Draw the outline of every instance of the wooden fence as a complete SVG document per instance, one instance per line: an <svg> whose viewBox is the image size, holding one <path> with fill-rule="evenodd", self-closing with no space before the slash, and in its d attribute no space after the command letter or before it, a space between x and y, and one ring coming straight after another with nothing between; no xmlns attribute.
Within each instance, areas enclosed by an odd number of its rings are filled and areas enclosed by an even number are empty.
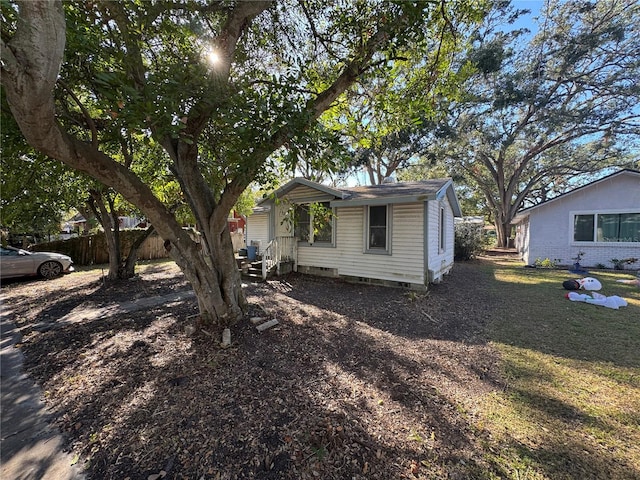
<svg viewBox="0 0 640 480"><path fill-rule="evenodd" d="M76 265L84 265L103 264L108 263L109 257L104 232L93 235L77 237L69 239L33 245L29 250L36 251L47 251L61 253L70 256ZM170 257L163 245L163 241L159 235L154 233L148 238L147 238L138 251L138 260L150 260ZM120 232L123 254L127 254L132 243L135 239L144 234L144 230L125 230Z"/></svg>
<svg viewBox="0 0 640 480"><path fill-rule="evenodd" d="M108 263L109 257L104 234L101 232L97 234L72 238L67 240L62 240L32 245L30 251L44 251L61 253L70 256L76 265L91 265ZM146 260L168 258L169 254L165 250L162 238L154 231L144 242L138 251L138 260ZM123 255L127 254L132 243L135 239L144 234L144 230L133 229L120 231ZM231 234L234 251L245 246L244 237L242 233L235 232Z"/></svg>

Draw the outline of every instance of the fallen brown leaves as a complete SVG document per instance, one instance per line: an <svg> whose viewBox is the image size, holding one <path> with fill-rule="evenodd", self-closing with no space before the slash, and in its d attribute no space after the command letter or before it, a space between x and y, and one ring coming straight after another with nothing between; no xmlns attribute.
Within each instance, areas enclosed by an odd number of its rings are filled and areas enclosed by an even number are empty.
<svg viewBox="0 0 640 480"><path fill-rule="evenodd" d="M428 294L408 295L403 290L347 284L339 281L294 275L244 288L252 308L249 317L278 318L278 325L259 333L248 318L231 328L231 347L220 348L221 331L184 336L184 320L196 312L194 298L135 312L95 319L54 328L55 320L81 305L102 306L188 288L181 275L172 265L156 266L123 286L105 286L91 275L72 275L50 282L13 283L2 292L24 334L23 345L28 371L42 384L48 403L57 414L57 421L93 479L244 479L338 479L463 478L488 469L479 453L482 434L474 426L474 400L494 388L492 351L483 343L482 328L498 308L479 288L474 300L464 288L472 274L479 278L475 285L482 285L482 271L462 264L443 284L432 287Z"/></svg>

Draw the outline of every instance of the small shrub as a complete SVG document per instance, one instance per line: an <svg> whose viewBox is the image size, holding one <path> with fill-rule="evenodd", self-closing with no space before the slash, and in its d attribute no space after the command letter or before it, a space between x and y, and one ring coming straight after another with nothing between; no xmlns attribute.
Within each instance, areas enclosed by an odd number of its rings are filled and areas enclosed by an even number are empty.
<svg viewBox="0 0 640 480"><path fill-rule="evenodd" d="M572 257L572 260L574 260L574 264L573 265L576 270L582 269L581 268L580 262L585 253L584 251L579 251L575 257Z"/></svg>
<svg viewBox="0 0 640 480"><path fill-rule="evenodd" d="M637 262L639 258L635 258L631 257L632 258L620 259L614 258L609 261L613 264L615 270L624 270L624 266L633 264Z"/></svg>
<svg viewBox="0 0 640 480"><path fill-rule="evenodd" d="M465 223L455 224L455 241L454 254L456 260L470 260L483 251L483 243L482 226L477 224Z"/></svg>
<svg viewBox="0 0 640 480"><path fill-rule="evenodd" d="M605 265L601 263L597 263L595 266L596 269L606 269L606 266Z"/></svg>
<svg viewBox="0 0 640 480"><path fill-rule="evenodd" d="M485 232L483 228L483 244L485 248L490 248L496 246L497 242L497 236L495 230L486 230Z"/></svg>
<svg viewBox="0 0 640 480"><path fill-rule="evenodd" d="M537 258L536 258L534 263L536 267L541 268L545 268L554 269L560 261L562 259L554 259L552 260L548 258L543 259Z"/></svg>

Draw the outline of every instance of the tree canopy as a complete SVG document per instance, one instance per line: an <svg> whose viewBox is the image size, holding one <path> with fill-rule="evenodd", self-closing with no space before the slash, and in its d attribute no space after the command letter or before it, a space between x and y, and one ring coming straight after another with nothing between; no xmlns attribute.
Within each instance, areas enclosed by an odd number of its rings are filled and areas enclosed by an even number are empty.
<svg viewBox="0 0 640 480"><path fill-rule="evenodd" d="M79 179L69 168L40 154L26 143L17 125L11 116L3 96L1 117L2 131L2 147L0 155L0 207L2 228L13 234L27 234L42 238L59 233L61 221L65 213L76 205L81 196L77 187Z"/></svg>
<svg viewBox="0 0 640 480"><path fill-rule="evenodd" d="M2 2L2 82L12 113L28 142L45 154L87 174L119 192L151 221L196 292L202 317L229 324L243 314L244 302L226 223L229 211L253 180L267 181L273 173L274 152L286 151L279 157L292 163L297 161L296 148L306 148L320 118L348 98L345 93L362 81L385 77L402 59L401 52L431 48L433 43L455 38L455 25L481 20L485 4L476 1L392 2L388 1L329 3L322 1L140 1L115 2ZM141 168L174 178L202 234L198 241L190 237L167 204L138 173ZM135 154L133 137L162 146L164 152L151 160Z"/></svg>
<svg viewBox="0 0 640 480"><path fill-rule="evenodd" d="M449 172L463 176L469 184L482 193L496 224L500 244L505 245L510 231L509 224L519 208L551 197L569 187L572 175L591 174L613 166L637 166L638 157L640 86L637 81L640 76L640 5L630 0L608 0L592 3L575 0L560 2L550 0L541 14L541 29L529 42L523 42L523 31L506 31L495 24L508 16L502 13L499 19L489 20L475 38L475 48L468 58L478 72L466 83L464 98L449 104L449 117L435 129L426 132L432 145L432 157L445 160Z"/></svg>

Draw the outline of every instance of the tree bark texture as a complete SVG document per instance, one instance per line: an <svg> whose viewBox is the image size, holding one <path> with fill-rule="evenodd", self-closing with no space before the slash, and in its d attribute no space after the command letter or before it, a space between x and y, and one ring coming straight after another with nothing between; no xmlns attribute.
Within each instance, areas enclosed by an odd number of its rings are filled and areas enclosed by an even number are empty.
<svg viewBox="0 0 640 480"><path fill-rule="evenodd" d="M104 230L107 247L109 254L109 271L107 277L108 280L113 281L121 278L120 272L121 260L121 248L119 230L119 224L117 215L114 211L114 207L113 202L109 199L105 199L105 195L96 190L90 190L91 198L89 201L89 205ZM105 205L105 201L109 204L109 208Z"/></svg>
<svg viewBox="0 0 640 480"><path fill-rule="evenodd" d="M63 59L65 44L65 20L61 2L48 0L39 2L26 1L20 4L20 22L14 36L8 44L2 41L2 81L11 111L27 141L38 150L90 176L120 192L127 200L140 208L160 235L170 246L170 254L182 270L196 293L201 314L205 318L225 324L231 324L242 316L246 303L242 296L239 277L233 256L233 250L228 230L217 222L217 229L208 223L208 219L201 218L209 232L205 235L208 245L206 250L194 241L147 186L129 170L100 151L93 145L81 141L68 134L56 120L53 92ZM207 258L204 251L210 252L211 257ZM227 216L218 213L217 218Z"/></svg>
<svg viewBox="0 0 640 480"><path fill-rule="evenodd" d="M82 141L68 132L57 120L53 94L65 53L65 16L60 0L25 1L19 3L19 18L11 40L2 39L2 82L13 115L27 141L31 146L112 188L141 210L165 242L167 249L195 290L202 316L224 325L231 324L242 316L246 308L227 224L228 213L244 190L257 176L269 155L278 149L320 117L372 64L374 53L390 41L394 29L404 28L404 19L380 25L379 29L362 40L340 66L340 74L324 90L310 97L304 106L304 115L297 113L252 147L251 153L242 155L243 168L220 179L219 192L214 192L200 170L198 145L205 129L228 96L230 72L239 39L253 18L269 7L270 2L238 2L229 4L228 15L215 40L221 53L221 64L211 73L213 90L194 98L181 120L183 127L177 135L161 125L151 122L152 135L165 149L171 160L171 169L194 215L201 236L193 239L146 183L131 170L99 149L96 131L92 128L92 143ZM126 11L121 2L97 2L103 16L116 24L126 58L125 72L132 81L130 88L144 90L147 72L138 31L129 24Z"/></svg>

